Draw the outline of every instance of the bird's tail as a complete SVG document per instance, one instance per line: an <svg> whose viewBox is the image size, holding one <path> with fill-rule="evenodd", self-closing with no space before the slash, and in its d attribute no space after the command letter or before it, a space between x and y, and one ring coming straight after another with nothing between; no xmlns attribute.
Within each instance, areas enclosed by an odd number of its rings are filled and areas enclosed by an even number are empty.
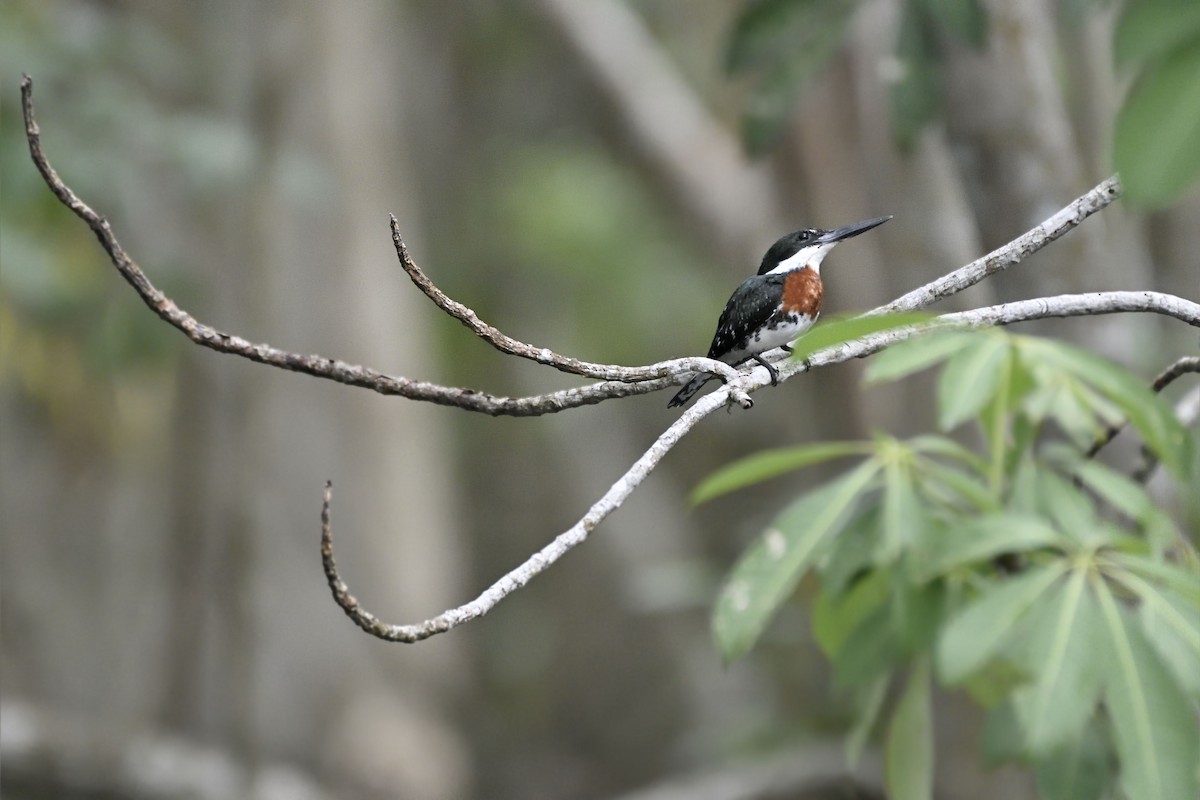
<svg viewBox="0 0 1200 800"><path fill-rule="evenodd" d="M681 406L687 403L708 381L713 379L713 375L704 373L697 376L690 381L669 401L668 406L670 408Z"/></svg>

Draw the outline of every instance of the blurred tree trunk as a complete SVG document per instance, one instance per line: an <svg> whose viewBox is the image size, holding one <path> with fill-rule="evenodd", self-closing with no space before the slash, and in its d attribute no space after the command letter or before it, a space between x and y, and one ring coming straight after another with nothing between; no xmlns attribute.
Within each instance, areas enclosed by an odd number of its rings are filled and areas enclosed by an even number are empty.
<svg viewBox="0 0 1200 800"><path fill-rule="evenodd" d="M155 725L218 743L250 767L261 756L290 757L357 787L396 797L464 797L472 780L466 744L447 715L469 672L461 640L450 638L410 650L381 646L354 629L331 600L319 567L319 492L326 476L338 482L335 517L344 569L363 597L392 617L421 616L461 600L466 589L443 411L267 370L186 346L175 390L161 391L152 407L176 403L161 448L133 453L57 453L31 458L35 441L6 433L4 449L30 466L20 472L5 462L4 505L29 508L6 517L5 561L19 553L32 579L5 580L5 686L36 702L73 709L115 730ZM412 239L420 239L420 197L409 166L404 98L423 73L398 7L303 3L205 3L182 6L137 2L94 10L114 32L142 24L182 44L148 96L156 114L185 114L242 130L253 158L232 185L225 175L172 175L155 187L156 154L148 147L127 155L144 168L111 179L128 192L86 198L110 215L125 244L161 287L202 320L244 336L417 376L433 373L437 359L423 325L434 316L397 267L386 218L393 210ZM159 266L174 260L196 293L173 283ZM84 642L87 658L70 658L74 642ZM116 302L137 302L123 286Z"/></svg>

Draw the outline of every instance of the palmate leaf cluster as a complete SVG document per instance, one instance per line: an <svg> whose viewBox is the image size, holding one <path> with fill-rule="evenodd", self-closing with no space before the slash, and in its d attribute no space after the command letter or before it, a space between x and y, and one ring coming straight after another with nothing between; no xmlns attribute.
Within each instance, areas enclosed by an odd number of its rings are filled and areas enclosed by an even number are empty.
<svg viewBox="0 0 1200 800"><path fill-rule="evenodd" d="M987 708L984 756L990 761L1015 760L1031 765L1045 798L1102 798L1116 785L1130 798L1192 798L1200 795L1196 766L1200 752L1200 574L1195 531L1180 523L1125 473L1086 456L1090 445L1111 426L1127 421L1165 471L1189 496L1200 484L1196 435L1179 424L1170 405L1131 373L1089 353L1057 342L991 330L943 332L908 340L880 354L867 370L869 382L892 381L938 364L937 409L941 433L902 441L880 434L873 441L820 443L764 452L730 465L697 487L699 501L807 466L842 458L851 462L845 472L793 501L736 563L716 603L713 624L717 642L726 660L745 654L807 576L820 587L810 618L815 637L833 665L836 682L858 693L863 711L848 744L855 753L875 727L883 727L889 791L897 798L930 797L935 747L930 702L931 682L966 690ZM945 434L975 425L982 443L976 452Z"/></svg>

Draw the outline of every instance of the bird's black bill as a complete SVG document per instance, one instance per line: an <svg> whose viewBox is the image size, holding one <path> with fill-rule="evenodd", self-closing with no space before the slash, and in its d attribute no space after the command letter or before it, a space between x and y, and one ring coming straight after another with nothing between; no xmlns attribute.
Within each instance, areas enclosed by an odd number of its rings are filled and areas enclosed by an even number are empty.
<svg viewBox="0 0 1200 800"><path fill-rule="evenodd" d="M817 240L820 244L835 243L853 237L872 229L890 220L893 216L889 215L858 222L822 233Z"/></svg>

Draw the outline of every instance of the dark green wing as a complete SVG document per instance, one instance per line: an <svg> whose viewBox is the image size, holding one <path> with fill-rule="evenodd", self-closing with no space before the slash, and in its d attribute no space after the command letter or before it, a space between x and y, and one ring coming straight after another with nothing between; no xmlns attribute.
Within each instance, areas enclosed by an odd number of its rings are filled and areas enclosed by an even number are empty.
<svg viewBox="0 0 1200 800"><path fill-rule="evenodd" d="M778 307L781 300L785 275L758 276L748 279L736 288L728 301L719 319L718 326L708 353L708 358L720 358L732 351L743 348L750 333L766 324Z"/></svg>

